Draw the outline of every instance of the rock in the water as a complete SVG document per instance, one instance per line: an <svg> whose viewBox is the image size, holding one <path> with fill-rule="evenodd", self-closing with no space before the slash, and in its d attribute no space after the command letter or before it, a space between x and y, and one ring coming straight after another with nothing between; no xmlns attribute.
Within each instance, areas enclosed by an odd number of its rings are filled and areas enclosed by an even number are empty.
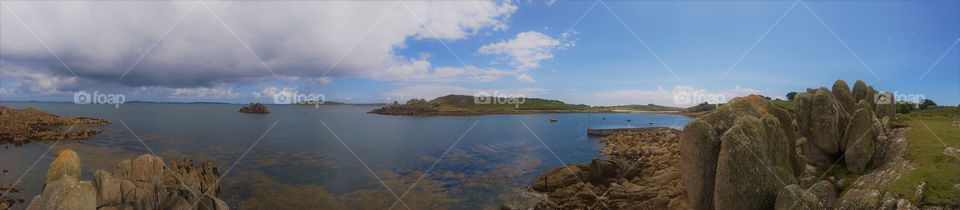
<svg viewBox="0 0 960 210"><path fill-rule="evenodd" d="M266 106L260 103L251 103L243 107L238 111L244 113L249 113L264 114L269 113Z"/></svg>
<svg viewBox="0 0 960 210"><path fill-rule="evenodd" d="M537 181L533 185L533 189L542 192L550 192L558 188L579 183L581 183L583 178L587 176L587 167L576 165L569 165L569 166L558 168L554 168L550 170L544 175L540 176Z"/></svg>
<svg viewBox="0 0 960 210"><path fill-rule="evenodd" d="M859 109L854 114L846 128L844 139L846 146L844 156L844 160L848 170L856 172L864 172L867 168L873 158L876 143L878 135L882 135L883 128L874 115L872 111L864 109Z"/></svg>
<svg viewBox="0 0 960 210"><path fill-rule="evenodd" d="M685 132L680 141L680 154L682 162L681 169L683 175L682 178L686 184L687 192L691 206L695 209L713 209L713 198L715 175L716 175L717 159L720 149L720 143L719 136L710 124L701 119L696 119L685 126Z"/></svg>
<svg viewBox="0 0 960 210"><path fill-rule="evenodd" d="M801 189L799 185L794 184L788 186L781 190L777 196L775 207L776 210L791 210L796 209L813 210L826 209L821 204L821 203L816 196L807 190Z"/></svg>

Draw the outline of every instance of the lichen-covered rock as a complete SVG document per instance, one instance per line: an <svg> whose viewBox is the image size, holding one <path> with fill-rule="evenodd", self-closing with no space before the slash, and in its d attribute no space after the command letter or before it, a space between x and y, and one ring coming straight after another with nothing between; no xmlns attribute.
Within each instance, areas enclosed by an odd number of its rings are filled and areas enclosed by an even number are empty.
<svg viewBox="0 0 960 210"><path fill-rule="evenodd" d="M78 155L71 150L66 149L61 151L56 159L51 164L48 170L46 182L42 193L34 198L26 209L31 210L55 210L64 209L93 210L97 208L96 201L96 192L91 182L79 181L80 167L80 163Z"/></svg>
<svg viewBox="0 0 960 210"><path fill-rule="evenodd" d="M837 189L836 185L828 181L819 181L811 186L807 191L808 191L816 197L818 201L820 206L824 207L824 209L831 209L834 203L837 199Z"/></svg>
<svg viewBox="0 0 960 210"><path fill-rule="evenodd" d="M864 172L868 166L873 157L878 136L882 134L883 129L880 122L877 120L872 111L865 109L859 109L853 115L846 129L845 135L843 138L846 143L844 157L844 161L848 170L856 172Z"/></svg>
<svg viewBox="0 0 960 210"><path fill-rule="evenodd" d="M750 116L745 116L739 118L732 128L721 137L721 149L718 157L717 170L714 192L714 209L770 209L774 207L778 192L786 185L798 183L791 168L792 168L791 153L786 153L792 146L789 140L781 129L778 121L771 116L760 119Z"/></svg>
<svg viewBox="0 0 960 210"><path fill-rule="evenodd" d="M618 160L593 159L588 167L589 182L596 184L606 184L611 183L617 181L623 174L622 170L627 170L623 162Z"/></svg>
<svg viewBox="0 0 960 210"><path fill-rule="evenodd" d="M169 167L165 167L163 161L158 157L151 155L143 155L132 161L128 159L118 164L113 173L101 170L95 171L93 182L79 181L80 167L78 155L70 150L63 150L48 170L48 180L41 194L34 198L28 208L40 210L51 209L204 209L222 210L229 209L225 202L219 199L219 170L207 163L194 166L191 161L184 160L179 164L172 163Z"/></svg>
<svg viewBox="0 0 960 210"><path fill-rule="evenodd" d="M861 80L857 80L854 85L852 92L855 101L865 100L873 107L875 103L874 95L876 94L876 90L872 87L867 85Z"/></svg>
<svg viewBox="0 0 960 210"><path fill-rule="evenodd" d="M716 134L714 128L708 123L701 119L696 119L688 124L684 129L685 133L682 137L680 143L680 156L683 163L681 169L683 175L682 178L686 184L690 204L693 209L713 209L713 192L716 170L717 158L719 154L720 146L719 135Z"/></svg>
<svg viewBox="0 0 960 210"><path fill-rule="evenodd" d="M249 103L249 104L242 107L238 112L245 113L265 114L269 113L266 106L260 103Z"/></svg>
<svg viewBox="0 0 960 210"><path fill-rule="evenodd" d="M795 209L814 210L826 209L821 203L816 196L807 190L801 189L799 185L794 184L788 186L781 190L777 196L776 203L774 209L779 210L791 210Z"/></svg>
<svg viewBox="0 0 960 210"><path fill-rule="evenodd" d="M843 80L836 80L832 88L832 92L834 96L841 104L845 110L853 110L855 105L857 101L854 98L847 83Z"/></svg>
<svg viewBox="0 0 960 210"><path fill-rule="evenodd" d="M64 177L68 177L74 180L79 179L81 172L81 164L78 155L73 151L69 149L65 149L60 152L55 160L51 163L47 172L47 182L55 181Z"/></svg>
<svg viewBox="0 0 960 210"><path fill-rule="evenodd" d="M799 135L806 138L808 143L813 143L823 152L830 155L839 155L841 150L841 145L838 140L843 136L843 128L846 124L847 114L844 110L842 104L834 97L833 93L825 88L818 89L798 94L795 99L797 107L796 113L797 121L799 128ZM828 165L833 163L824 163Z"/></svg>
<svg viewBox="0 0 960 210"><path fill-rule="evenodd" d="M880 205L881 194L879 190L871 189L867 189L854 188L847 190L837 202L834 209L843 210L877 209Z"/></svg>

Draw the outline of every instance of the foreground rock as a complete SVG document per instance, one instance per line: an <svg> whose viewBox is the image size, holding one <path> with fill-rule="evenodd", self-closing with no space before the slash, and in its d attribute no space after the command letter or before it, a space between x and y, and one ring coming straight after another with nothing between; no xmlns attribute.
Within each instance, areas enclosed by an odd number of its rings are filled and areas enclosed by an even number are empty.
<svg viewBox="0 0 960 210"><path fill-rule="evenodd" d="M97 125L108 124L110 122L102 119L86 118L82 117L78 118L66 118L51 114L34 108L16 109L0 106L0 143L11 143L20 144L25 143L31 140L77 140L88 139L101 132L100 130L88 129L87 126L92 125Z"/></svg>
<svg viewBox="0 0 960 210"><path fill-rule="evenodd" d="M239 112L246 113L265 114L269 113L266 106L260 103L250 103L250 104L243 106L239 111Z"/></svg>
<svg viewBox="0 0 960 210"><path fill-rule="evenodd" d="M795 126L788 112L772 105L765 98L755 95L734 99L709 114L695 120L685 127L679 150L683 175L683 182L686 187L690 204L693 209L772 209L781 190L788 185L797 183L796 176L802 172L803 165L802 160L796 152L794 134Z"/></svg>
<svg viewBox="0 0 960 210"><path fill-rule="evenodd" d="M534 208L539 209L689 209L685 188L680 179L680 160L678 148L680 131L674 129L664 128L659 130L638 132L622 132L605 137L601 140L605 145L604 151L610 159L595 159L588 165L576 164L552 169L537 179L532 186L533 191L546 193L546 198L538 201Z"/></svg>
<svg viewBox="0 0 960 210"><path fill-rule="evenodd" d="M81 167L78 155L71 150L67 149L60 152L57 158L49 167L45 184L42 193L34 197L27 208L28 210L65 209L214 209L229 209L225 202L218 198L220 190L218 180L220 173L218 169L207 163L196 166L189 160L173 162L166 166L160 158L152 155L143 155L133 160L125 160L120 162L112 173L101 170L95 171L93 182L79 180Z"/></svg>

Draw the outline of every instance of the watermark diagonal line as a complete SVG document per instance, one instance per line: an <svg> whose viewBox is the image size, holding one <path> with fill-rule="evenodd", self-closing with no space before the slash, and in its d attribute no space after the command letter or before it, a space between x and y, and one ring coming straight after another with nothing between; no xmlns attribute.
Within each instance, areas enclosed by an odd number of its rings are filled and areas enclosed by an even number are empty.
<svg viewBox="0 0 960 210"><path fill-rule="evenodd" d="M416 187L416 185L430 173L438 163L442 161L451 151L479 122L479 120L477 120L446 150L441 155L414 183L404 192L400 195L399 200L395 201L388 209L393 209L412 189Z"/></svg>
<svg viewBox="0 0 960 210"><path fill-rule="evenodd" d="M926 129L928 131L933 135L934 135L935 139L937 139L945 149L950 146L948 146L935 132L933 132L923 120L917 119ZM959 161L960 161L960 157L956 156L952 156Z"/></svg>
<svg viewBox="0 0 960 210"><path fill-rule="evenodd" d="M380 183L385 188L404 206L408 209L411 209L406 203L402 201L398 195L380 178L365 162L336 134L323 120L319 120L324 127L344 146L351 155L355 157L367 171L373 175Z"/></svg>
<svg viewBox="0 0 960 210"><path fill-rule="evenodd" d="M394 0L390 7L387 9L363 32L328 68L319 78L323 78L337 66L348 53L352 51L367 35L389 12L393 10L394 7L398 4L400 0Z"/></svg>
<svg viewBox="0 0 960 210"><path fill-rule="evenodd" d="M832 36L836 38L847 51L856 58L856 60L866 68L872 76L879 80L879 76L873 71L871 67L864 62L857 53L856 53L848 46L846 42L842 39L823 21L819 15L815 12L804 2L800 0L800 2L809 12Z"/></svg>
<svg viewBox="0 0 960 210"><path fill-rule="evenodd" d="M796 0L770 25L742 54L723 72L719 78L720 80L724 79L727 74L735 67L740 63L742 59L752 51L754 47L764 39L770 31L778 25L786 15L790 13L801 0Z"/></svg>
<svg viewBox="0 0 960 210"><path fill-rule="evenodd" d="M228 175L231 171L253 148L261 142L264 138L279 122L279 120L277 120L249 147L245 150L237 160L233 162L229 168L217 179L216 184L217 184L221 183L222 179ZM190 208L190 209L194 209L196 206L201 200L202 199L199 199L193 203Z"/></svg>
<svg viewBox="0 0 960 210"><path fill-rule="evenodd" d="M44 153L40 155L22 175L21 174L13 184L12 182L10 189L8 189L1 194L0 195L8 195L8 193L16 187L22 180L32 169L36 167L36 166L53 148L60 143L61 139L57 139L51 146L50 145ZM75 125L71 125L65 132L68 133L74 129Z"/></svg>
<svg viewBox="0 0 960 210"><path fill-rule="evenodd" d="M47 45L45 41L38 36L33 29L26 24L15 11L6 4L1 1L0 2L10 13L33 37L37 39L42 46L53 56L58 60L60 64L76 78L78 78L77 74Z"/></svg>
<svg viewBox="0 0 960 210"><path fill-rule="evenodd" d="M241 45L247 49L265 68L268 71L273 75L275 79L281 79L270 66L266 64L260 56L242 39L236 34L234 30L225 23L217 13L208 6L205 2L200 2L213 16L231 35L239 41Z"/></svg>
<svg viewBox="0 0 960 210"><path fill-rule="evenodd" d="M583 18L593 10L596 5L600 3L600 0L596 0L588 9L583 12L575 22L564 31L565 33L570 31L581 22ZM559 3L559 2L560 1L556 2Z"/></svg>
<svg viewBox="0 0 960 210"><path fill-rule="evenodd" d="M135 137L135 139L139 141L150 154L156 157L161 157L153 151L131 128L122 120L118 120L129 133ZM183 184L184 180L179 174L175 173L170 173L170 175L173 175L177 180L179 185L183 187L188 188L188 187ZM195 196L200 197L200 196L191 190L186 190ZM201 203L208 209L210 209L210 207L205 203Z"/></svg>
<svg viewBox="0 0 960 210"><path fill-rule="evenodd" d="M959 42L960 44L960 38L958 38L951 46L940 55L938 59L928 67L920 77L921 81L936 65L938 65L941 61L950 51L955 48Z"/></svg>
<svg viewBox="0 0 960 210"><path fill-rule="evenodd" d="M660 56L651 49L647 43L636 34L630 26L626 24L618 14L613 10L603 1L599 0L600 3L609 11L611 15L615 17L619 22L634 38L638 40L641 44L665 69L669 71L675 79L679 81L683 81L673 70L670 66L666 64Z"/></svg>
<svg viewBox="0 0 960 210"><path fill-rule="evenodd" d="M524 127L530 132L541 145L545 147L549 153L555 157L571 175L575 176L580 183L586 185L586 184L573 170L569 168L565 161L564 161L537 135L523 120L519 120ZM608 205L600 200L601 196L588 187L584 187L597 198L598 203L602 204L607 209L611 209Z"/></svg>
<svg viewBox="0 0 960 210"><path fill-rule="evenodd" d="M172 29L179 24L186 15L190 13L201 0L196 1L182 14L163 32L161 34L158 39L154 41L142 55L137 58L134 62L117 80L121 80L125 78L125 76L145 58L145 56L152 52L152 50L156 47L159 42L163 40Z"/></svg>

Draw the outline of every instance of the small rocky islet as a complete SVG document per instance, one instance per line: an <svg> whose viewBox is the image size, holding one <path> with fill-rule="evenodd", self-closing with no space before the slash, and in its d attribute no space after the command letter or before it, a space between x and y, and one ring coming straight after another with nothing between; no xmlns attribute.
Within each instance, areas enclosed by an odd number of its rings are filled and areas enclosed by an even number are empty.
<svg viewBox="0 0 960 210"><path fill-rule="evenodd" d="M267 109L266 105L259 103L249 103L249 104L242 107L241 108L238 112L245 113L262 114L266 114L270 112Z"/></svg>
<svg viewBox="0 0 960 210"><path fill-rule="evenodd" d="M534 209L829 209L946 209L950 207L925 205L885 190L904 174L913 169L903 155L907 142L904 134L908 128L894 128L891 124L896 106L893 93L880 92L858 80L851 90L844 80L837 80L831 89L824 88L810 89L796 96L794 111L788 111L757 95L736 98L687 124L683 131L664 129L659 131L623 132L601 138L607 158L593 160L589 165L575 164L548 170L529 187L531 191L543 194L535 203ZM830 170L841 170L846 176L823 175ZM922 183L917 189L918 198L923 189Z"/></svg>

